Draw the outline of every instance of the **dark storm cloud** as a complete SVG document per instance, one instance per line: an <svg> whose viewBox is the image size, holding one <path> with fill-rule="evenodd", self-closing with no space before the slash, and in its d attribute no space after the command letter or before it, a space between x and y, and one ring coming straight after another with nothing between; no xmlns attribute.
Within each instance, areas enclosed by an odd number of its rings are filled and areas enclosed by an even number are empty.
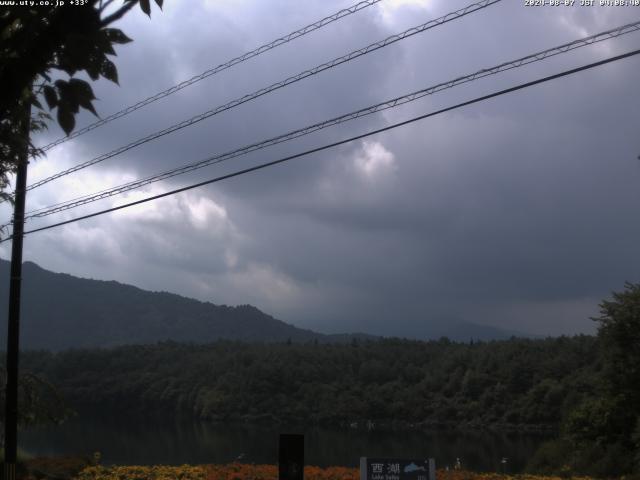
<svg viewBox="0 0 640 480"><path fill-rule="evenodd" d="M214 153L218 153L285 132L305 124L317 122L337 113L343 113L345 107L357 108L371 104L374 100L371 91L361 88L362 82L379 77L392 61L394 52L387 51L374 54L380 58L375 62L355 61L356 66L347 65L309 79L206 120L194 126L125 153L105 163L104 168L115 165L135 168L138 173L148 174ZM383 38L390 33L366 15L346 28L338 24L327 28L332 34L317 31L313 43L303 38L294 44L282 46L276 55L266 55L210 78L131 115L131 121L116 121L102 130L87 135L79 141L87 145L87 157L100 154L242 96L344 54L350 49L362 47L370 41ZM187 13L186 23L180 22L171 28L169 39L161 30L155 35L141 35L148 43L150 61L148 67L155 79L147 84L143 75L123 79L123 85L128 79L138 99L155 92L160 84L165 88L177 82L173 70L177 61L177 71L183 63L190 66L179 78L199 73L255 46L255 42L267 40L282 34L283 26L273 27L253 43L238 35L229 39L229 28L218 30L189 17L186 7L174 16ZM122 72L140 71L140 55L124 51L119 67ZM305 16L321 17L326 8L307 9ZM109 112L117 108L104 98L104 110ZM183 35L188 30L193 39L187 46ZM255 12L255 28L260 26L259 12ZM118 98L125 105L134 100ZM172 38L179 39L176 43L167 42ZM309 91L316 91L316 95L308 96ZM271 15L279 15L277 9Z"/></svg>
<svg viewBox="0 0 640 480"><path fill-rule="evenodd" d="M597 302L628 280L638 281L640 224L634 221L640 202L637 127L640 122L637 91L637 58L439 116L398 130L160 202L29 237L26 257L55 270L134 283L143 287L171 291L219 303L252 303L287 321L328 331L354 330L403 335L424 333L428 324L461 319L541 334L591 331ZM628 22L629 9L597 8L526 9L520 2L505 2L309 79L87 170L77 181L67 176L60 187L38 190L29 201L34 205L44 205L221 152ZM137 42L121 49L118 65L123 87L99 84L100 110L108 113L346 5L323 2L284 2L175 4L149 21L132 15L121 25ZM404 2L384 0L376 7L201 83L52 152L53 165L35 164L34 175L47 176L61 163L68 166L177 121L460 6L465 2ZM635 48L638 33L444 92L404 107L260 152L226 165L153 186L131 199L340 139L518 83Z"/></svg>

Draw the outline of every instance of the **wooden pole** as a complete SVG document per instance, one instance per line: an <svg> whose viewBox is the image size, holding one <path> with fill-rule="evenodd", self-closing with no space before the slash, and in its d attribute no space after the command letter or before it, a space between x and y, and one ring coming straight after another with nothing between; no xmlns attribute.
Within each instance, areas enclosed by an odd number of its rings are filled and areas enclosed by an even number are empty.
<svg viewBox="0 0 640 480"><path fill-rule="evenodd" d="M5 428L4 445L4 480L16 480L17 447L18 394L19 329L20 321L23 239L29 143L31 109L30 100L26 98L25 113L22 127L25 143L22 150L17 168L14 202L12 246L10 273L8 326L6 362Z"/></svg>

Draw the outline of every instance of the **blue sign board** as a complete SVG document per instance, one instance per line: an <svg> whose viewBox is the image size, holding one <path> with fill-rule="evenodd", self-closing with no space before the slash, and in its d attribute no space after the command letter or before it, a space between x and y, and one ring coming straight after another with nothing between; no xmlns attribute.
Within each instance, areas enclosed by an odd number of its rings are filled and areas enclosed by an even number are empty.
<svg viewBox="0 0 640 480"><path fill-rule="evenodd" d="M435 463L434 459L409 459L387 458L378 458L360 457L360 480L435 480Z"/></svg>

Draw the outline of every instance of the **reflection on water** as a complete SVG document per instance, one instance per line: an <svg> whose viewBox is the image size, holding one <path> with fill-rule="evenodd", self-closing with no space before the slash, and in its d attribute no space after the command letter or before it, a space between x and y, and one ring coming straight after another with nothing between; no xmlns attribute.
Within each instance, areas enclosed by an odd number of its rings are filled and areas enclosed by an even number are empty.
<svg viewBox="0 0 640 480"><path fill-rule="evenodd" d="M232 462L240 456L243 463L277 463L277 443L279 433L305 433L305 462L310 465L326 466L339 465L356 467L360 456L381 457L435 457L438 468L454 464L458 456L465 468L482 471L501 471L500 459L508 457L507 472L520 472L530 457L546 438L538 435L500 434L488 432L453 432L439 431L417 432L346 431L314 428L291 428L248 425L213 425L201 421L165 418L161 420L119 419L109 415L79 416L60 426L33 429L19 433L19 446L30 454L45 456L75 454L89 455L97 451L102 452L102 464L159 464L176 465Z"/></svg>

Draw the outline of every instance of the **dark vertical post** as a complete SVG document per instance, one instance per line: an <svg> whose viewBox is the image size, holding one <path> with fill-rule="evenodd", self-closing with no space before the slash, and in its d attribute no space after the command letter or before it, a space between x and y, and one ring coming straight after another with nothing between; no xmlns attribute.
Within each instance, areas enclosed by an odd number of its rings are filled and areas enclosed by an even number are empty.
<svg viewBox="0 0 640 480"><path fill-rule="evenodd" d="M15 480L15 473L17 457L18 377L19 333L21 290L23 238L27 172L31 108L30 101L26 98L25 113L22 127L25 143L17 169L14 204L11 265L10 274L8 325L7 343L6 372L5 423L4 453L5 457L4 480Z"/></svg>
<svg viewBox="0 0 640 480"><path fill-rule="evenodd" d="M279 442L279 480L303 480L304 476L304 435L298 434L281 434Z"/></svg>

